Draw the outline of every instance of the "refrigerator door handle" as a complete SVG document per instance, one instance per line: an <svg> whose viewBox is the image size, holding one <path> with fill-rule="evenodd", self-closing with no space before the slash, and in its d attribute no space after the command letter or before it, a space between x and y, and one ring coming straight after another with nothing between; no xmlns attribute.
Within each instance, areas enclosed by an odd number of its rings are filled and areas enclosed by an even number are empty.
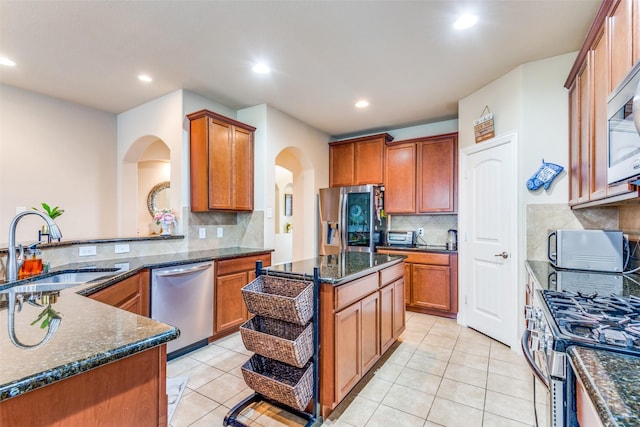
<svg viewBox="0 0 640 427"><path fill-rule="evenodd" d="M347 251L347 232L348 228L347 223L348 219L347 210L347 196L342 188L340 192L339 214L340 222L338 226L343 225L339 228L340 242L340 248L341 252Z"/></svg>

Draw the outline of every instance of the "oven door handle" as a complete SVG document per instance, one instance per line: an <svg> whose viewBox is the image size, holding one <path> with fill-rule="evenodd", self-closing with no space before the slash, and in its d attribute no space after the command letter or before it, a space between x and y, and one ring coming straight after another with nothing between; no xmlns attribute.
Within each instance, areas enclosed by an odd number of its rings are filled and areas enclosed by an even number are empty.
<svg viewBox="0 0 640 427"><path fill-rule="evenodd" d="M549 381L544 374L536 364L532 353L529 347L529 340L531 331L527 329L524 332L521 340L521 344L524 356L527 363L533 371L534 375L549 389Z"/></svg>

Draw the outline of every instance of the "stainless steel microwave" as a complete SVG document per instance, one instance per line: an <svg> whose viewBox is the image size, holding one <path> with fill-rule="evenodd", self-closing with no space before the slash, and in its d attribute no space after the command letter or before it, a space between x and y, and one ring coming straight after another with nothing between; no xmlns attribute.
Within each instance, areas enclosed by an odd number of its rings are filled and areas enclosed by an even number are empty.
<svg viewBox="0 0 640 427"><path fill-rule="evenodd" d="M640 176L640 60L609 97L607 105L608 123L608 183L610 184L634 178Z"/></svg>
<svg viewBox="0 0 640 427"><path fill-rule="evenodd" d="M555 230L548 235L547 251L549 261L557 268L609 272L623 272L623 233L619 231L597 230Z"/></svg>

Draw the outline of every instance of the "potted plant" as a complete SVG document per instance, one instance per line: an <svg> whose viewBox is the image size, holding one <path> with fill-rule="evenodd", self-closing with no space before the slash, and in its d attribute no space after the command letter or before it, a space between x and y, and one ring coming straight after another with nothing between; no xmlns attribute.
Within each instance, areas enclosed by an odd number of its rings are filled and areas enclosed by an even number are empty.
<svg viewBox="0 0 640 427"><path fill-rule="evenodd" d="M44 212L45 213L52 219L54 219L58 217L64 213L64 210L60 209L57 205L53 208L51 208L49 204L42 202L41 205ZM39 209L35 207L31 208L34 210L38 210Z"/></svg>

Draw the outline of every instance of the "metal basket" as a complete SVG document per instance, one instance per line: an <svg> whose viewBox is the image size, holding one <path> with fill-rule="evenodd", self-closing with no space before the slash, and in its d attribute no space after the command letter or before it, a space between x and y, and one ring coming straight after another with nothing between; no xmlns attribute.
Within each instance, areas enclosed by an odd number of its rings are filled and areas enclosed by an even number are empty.
<svg viewBox="0 0 640 427"><path fill-rule="evenodd" d="M243 365L241 369L246 384L255 391L271 399L302 411L306 408L313 394L313 365L310 361L304 368L299 368L274 360L256 354Z"/></svg>
<svg viewBox="0 0 640 427"><path fill-rule="evenodd" d="M249 312L258 315L282 320L302 325L306 324L313 317L313 282L289 279L265 275L261 275L247 285L242 288L242 294Z"/></svg>
<svg viewBox="0 0 640 427"><path fill-rule="evenodd" d="M263 356L283 362L301 368L307 363L313 354L313 323L304 326L276 319L260 316L256 316L243 324L240 328L243 343L248 350Z"/></svg>

